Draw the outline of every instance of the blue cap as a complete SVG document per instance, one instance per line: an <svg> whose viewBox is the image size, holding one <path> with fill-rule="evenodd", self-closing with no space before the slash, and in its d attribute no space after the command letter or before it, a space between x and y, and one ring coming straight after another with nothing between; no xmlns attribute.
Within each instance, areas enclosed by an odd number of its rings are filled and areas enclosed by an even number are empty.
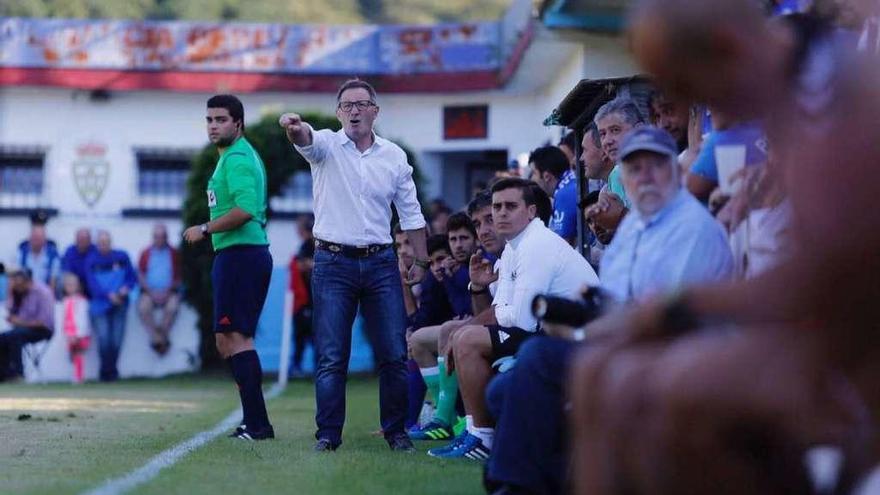
<svg viewBox="0 0 880 495"><path fill-rule="evenodd" d="M643 151L649 151L675 158L679 154L677 145L673 137L666 131L653 126L640 126L631 131L624 137L619 154L619 160L622 162L630 155L636 152Z"/></svg>

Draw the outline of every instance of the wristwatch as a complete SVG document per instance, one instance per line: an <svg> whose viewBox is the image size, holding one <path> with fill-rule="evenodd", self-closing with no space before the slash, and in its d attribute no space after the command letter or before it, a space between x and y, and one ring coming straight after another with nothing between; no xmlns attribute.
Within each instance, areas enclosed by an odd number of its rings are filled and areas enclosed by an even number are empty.
<svg viewBox="0 0 880 495"><path fill-rule="evenodd" d="M203 235L205 235L209 234L209 227L208 223L204 223L200 225L200 230Z"/></svg>
<svg viewBox="0 0 880 495"><path fill-rule="evenodd" d="M427 270L430 266L430 260L422 260L416 259L414 262L415 265L423 269Z"/></svg>
<svg viewBox="0 0 880 495"><path fill-rule="evenodd" d="M469 282L467 287L469 292L473 295L477 295L484 294L488 292L488 288L484 286L484 288L479 290L475 290L473 282Z"/></svg>

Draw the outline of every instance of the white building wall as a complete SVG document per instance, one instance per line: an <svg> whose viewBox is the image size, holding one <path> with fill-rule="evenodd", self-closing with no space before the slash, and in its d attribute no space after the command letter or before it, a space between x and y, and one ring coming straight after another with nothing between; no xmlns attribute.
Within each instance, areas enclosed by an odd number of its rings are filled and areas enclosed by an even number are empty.
<svg viewBox="0 0 880 495"><path fill-rule="evenodd" d="M58 208L61 214L49 223L50 235L64 248L72 241L75 229L82 226L106 228L114 235L115 244L134 256L149 243L149 228L155 220L122 218L121 209L139 206L134 149L145 147L199 149L207 143L204 126L204 106L209 94L156 91L113 92L107 101L91 101L86 92L50 87L0 88L0 146L39 146L47 148L44 188L46 206ZM512 81L504 89L485 92L438 94L380 94L381 111L376 126L383 136L402 141L419 154L423 172L428 180L424 196L430 199L443 192L443 168L438 153L457 151L507 150L512 158L559 137L560 130L542 126L542 121L579 79L631 74L635 72L620 39L588 35L583 43L557 39L543 31L533 44ZM88 143L104 144L110 167L106 190L91 208L76 193L72 168L79 146ZM259 93L242 95L248 123L268 112L291 111L319 111L331 114L335 106L335 94L310 94ZM443 106L481 104L489 105L489 134L487 139L443 141L442 130ZM276 220L270 223L269 235L276 264L285 264L299 244L292 221ZM8 259L27 232L27 219L18 217L0 217L0 259ZM174 238L179 238L182 227L177 219L166 221ZM557 55L552 66L547 67L541 50Z"/></svg>

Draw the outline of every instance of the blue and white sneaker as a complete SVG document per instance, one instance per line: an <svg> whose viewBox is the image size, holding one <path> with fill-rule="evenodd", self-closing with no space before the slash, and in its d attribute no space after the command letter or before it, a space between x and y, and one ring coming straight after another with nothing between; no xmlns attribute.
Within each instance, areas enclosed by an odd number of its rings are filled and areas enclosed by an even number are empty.
<svg viewBox="0 0 880 495"><path fill-rule="evenodd" d="M491 451L483 444L482 440L475 436L468 434L461 443L455 448L436 456L444 459L465 458L485 462L489 458Z"/></svg>
<svg viewBox="0 0 880 495"><path fill-rule="evenodd" d="M428 455L434 457L443 457L443 455L453 450L458 448L465 440L470 434L465 430L459 435L453 439L453 441L446 445L428 450Z"/></svg>

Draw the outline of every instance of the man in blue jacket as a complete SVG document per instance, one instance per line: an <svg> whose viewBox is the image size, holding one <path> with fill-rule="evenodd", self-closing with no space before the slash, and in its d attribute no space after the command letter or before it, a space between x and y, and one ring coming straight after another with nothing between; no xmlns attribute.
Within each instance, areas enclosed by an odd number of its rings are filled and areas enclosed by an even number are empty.
<svg viewBox="0 0 880 495"><path fill-rule="evenodd" d="M100 361L100 380L111 381L118 379L117 361L124 334L130 293L137 284L137 276L129 257L124 251L112 249L111 237L108 231L99 231L97 237L97 251L86 262L86 278L91 297L89 306L93 329L98 337Z"/></svg>

